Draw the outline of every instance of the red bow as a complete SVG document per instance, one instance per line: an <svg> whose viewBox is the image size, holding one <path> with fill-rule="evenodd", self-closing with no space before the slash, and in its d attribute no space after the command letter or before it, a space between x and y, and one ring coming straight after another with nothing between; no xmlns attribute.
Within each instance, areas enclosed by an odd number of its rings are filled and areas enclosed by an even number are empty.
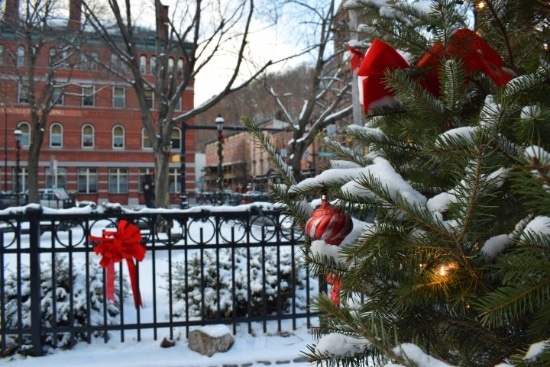
<svg viewBox="0 0 550 367"><path fill-rule="evenodd" d="M486 73L498 87L502 87L513 78L504 69L504 62L498 53L476 33L468 29L459 29L451 36L446 48L442 42L435 43L431 50L418 61L417 65L423 72L418 81L425 89L436 97L440 96L438 68L442 58L449 58L453 57L462 60L469 75L478 72ZM360 96L364 114L368 112L370 108L381 105L395 104L394 93L385 87L383 80L385 70L405 69L409 67L407 61L392 47L379 40L375 39L365 54L358 72ZM352 71L354 68L354 64L352 59Z"/></svg>
<svg viewBox="0 0 550 367"><path fill-rule="evenodd" d="M437 42L428 53L427 53L418 61L417 66L424 69L424 80L422 83L426 89L436 97L440 95L437 69L439 66L442 58L447 58L454 57L461 60L464 64L467 72L470 75L476 72L482 72L489 76L498 87L502 87L513 78L504 69L504 62L500 56L489 44L473 31L466 29L459 29L450 38L446 48L442 42Z"/></svg>
<svg viewBox="0 0 550 367"><path fill-rule="evenodd" d="M348 45L347 47L349 52L350 51L352 55L350 61L352 71L355 71L361 65L363 58L363 53L353 47Z"/></svg>
<svg viewBox="0 0 550 367"><path fill-rule="evenodd" d="M114 264L123 260L126 260L130 278L135 307L142 306L142 302L137 281L136 269L133 258L140 262L145 258L146 249L141 243L141 234L139 228L135 225L124 220L119 220L117 231L104 231L102 237L93 236L89 236L90 241L99 243L94 248L94 252L103 256L99 264L106 269L107 275L106 286L107 300L115 301L114 288Z"/></svg>
<svg viewBox="0 0 550 367"><path fill-rule="evenodd" d="M391 104L395 103L394 93L385 87L383 80L385 71L389 69L393 70L398 69L404 69L409 67L408 62L393 48L379 39L375 39L367 51L364 57L357 73L359 85L359 97L365 113L372 107Z"/></svg>

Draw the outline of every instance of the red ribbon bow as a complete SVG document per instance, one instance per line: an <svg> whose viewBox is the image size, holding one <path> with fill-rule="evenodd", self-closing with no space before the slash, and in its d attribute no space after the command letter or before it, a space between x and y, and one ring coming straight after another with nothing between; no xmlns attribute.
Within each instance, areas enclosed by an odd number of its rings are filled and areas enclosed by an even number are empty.
<svg viewBox="0 0 550 367"><path fill-rule="evenodd" d="M125 220L119 220L117 231L112 231L104 230L102 237L93 236L89 236L90 241L99 242L94 248L94 252L103 256L99 264L106 269L107 276L106 285L107 300L115 301L114 281L115 283L114 268L114 264L126 259L132 289L135 307L142 306L142 302L137 281L137 270L134 261L134 257L137 261L141 261L145 258L146 249L141 243L141 234L139 228L135 225Z"/></svg>
<svg viewBox="0 0 550 367"><path fill-rule="evenodd" d="M359 96L364 112L367 113L369 109L376 106L392 104L395 103L394 94L391 90L387 89L383 81L384 73L387 69L395 70L396 69L405 69L409 67L408 62L393 48L379 39L375 39L367 51L362 61L357 73L359 85Z"/></svg>
<svg viewBox="0 0 550 367"><path fill-rule="evenodd" d="M469 75L479 71L489 76L498 87L502 87L513 77L504 70L504 62L497 52L475 32L468 29L458 29L450 38L446 46L441 42L435 43L430 51L418 61L417 65L422 71L419 82L425 89L436 97L440 96L438 68L442 58L449 58L453 57L462 60ZM360 98L364 113L368 112L371 107L383 105L395 104L394 93L387 89L383 81L384 73L387 70L405 69L409 67L408 63L395 49L378 39L375 39L362 60L358 71ZM357 59L352 58L352 70L355 70Z"/></svg>
<svg viewBox="0 0 550 367"><path fill-rule="evenodd" d="M440 95L437 69L440 65L441 59L453 57L459 59L463 62L469 76L476 72L482 72L489 76L496 85L501 88L513 77L504 70L504 61L494 49L474 31L467 29L458 29L450 38L446 46L441 42L435 43L431 50L427 53L418 61L417 66L424 69L424 79L422 83L426 89L436 97Z"/></svg>

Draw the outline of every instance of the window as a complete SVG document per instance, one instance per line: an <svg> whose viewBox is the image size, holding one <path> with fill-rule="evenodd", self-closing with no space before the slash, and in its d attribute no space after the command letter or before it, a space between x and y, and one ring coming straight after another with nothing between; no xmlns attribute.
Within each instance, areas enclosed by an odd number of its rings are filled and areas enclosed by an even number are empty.
<svg viewBox="0 0 550 367"><path fill-rule="evenodd" d="M59 123L53 123L50 127L50 147L52 147L59 148L63 146L63 129L61 124Z"/></svg>
<svg viewBox="0 0 550 367"><path fill-rule="evenodd" d="M95 142L94 129L92 125L87 124L82 127L81 146L84 148L93 148L95 144Z"/></svg>
<svg viewBox="0 0 550 367"><path fill-rule="evenodd" d="M120 66L119 63L119 58L117 54L111 54L111 62L110 66L112 70L118 70Z"/></svg>
<svg viewBox="0 0 550 367"><path fill-rule="evenodd" d="M183 59L178 59L177 68L177 76L179 77L183 77L183 70L184 72L183 65Z"/></svg>
<svg viewBox="0 0 550 367"><path fill-rule="evenodd" d="M88 68L88 56L85 54L81 54L80 59L80 69L83 70L87 70Z"/></svg>
<svg viewBox="0 0 550 367"><path fill-rule="evenodd" d="M25 85L21 83L19 83L18 86L18 103L22 104L27 103L29 103L28 95L27 90L28 87Z"/></svg>
<svg viewBox="0 0 550 367"><path fill-rule="evenodd" d="M54 172L48 167L46 170L46 188L66 188L66 182L67 172L66 168L56 168Z"/></svg>
<svg viewBox="0 0 550 367"><path fill-rule="evenodd" d="M150 110L154 109L154 99L153 101L154 96L154 92L151 90L145 90L144 93L147 105Z"/></svg>
<svg viewBox="0 0 550 367"><path fill-rule="evenodd" d="M112 105L113 103L113 108L125 108L125 88L123 87L119 87L115 86L114 88L113 86L113 98Z"/></svg>
<svg viewBox="0 0 550 367"><path fill-rule="evenodd" d="M24 66L25 64L25 49L23 46L19 46L17 49L17 58L16 65L19 66Z"/></svg>
<svg viewBox="0 0 550 367"><path fill-rule="evenodd" d="M97 52L92 52L91 55L90 66L90 70L94 71L98 70L98 67L99 57Z"/></svg>
<svg viewBox="0 0 550 367"><path fill-rule="evenodd" d="M181 140L181 137L180 130L176 128L172 130L171 139L171 148L176 150L180 150L181 146L180 144Z"/></svg>
<svg viewBox="0 0 550 367"><path fill-rule="evenodd" d="M169 73L173 73L174 72L175 64L174 60L173 58L169 58L168 61L168 69Z"/></svg>
<svg viewBox="0 0 550 367"><path fill-rule="evenodd" d="M176 101L175 108L176 111L181 111L182 109L182 101L181 96L179 96Z"/></svg>
<svg viewBox="0 0 550 367"><path fill-rule="evenodd" d="M180 190L181 186L181 179L180 170L177 168L171 168L168 173L169 183L169 192L172 193L178 193L182 190Z"/></svg>
<svg viewBox="0 0 550 367"><path fill-rule="evenodd" d="M113 128L112 135L112 147L115 149L120 149L124 148L125 140L124 132L124 128L121 126L116 126Z"/></svg>
<svg viewBox="0 0 550 367"><path fill-rule="evenodd" d="M108 172L108 192L111 194L124 194L128 193L128 172L126 168L110 168Z"/></svg>
<svg viewBox="0 0 550 367"><path fill-rule="evenodd" d="M156 58L154 55L150 60L150 74L156 74Z"/></svg>
<svg viewBox="0 0 550 367"><path fill-rule="evenodd" d="M146 74L147 72L147 63L146 56L142 55L141 57L140 55L140 73L142 74Z"/></svg>
<svg viewBox="0 0 550 367"><path fill-rule="evenodd" d="M17 126L21 131L22 132L21 139L21 146L24 147L29 147L31 139L30 132L30 124L26 122L20 122Z"/></svg>
<svg viewBox="0 0 550 367"><path fill-rule="evenodd" d="M49 67L50 66L55 66L56 62L56 56L57 54L55 48L53 48L53 47L48 50L49 55L48 62Z"/></svg>
<svg viewBox="0 0 550 367"><path fill-rule="evenodd" d="M151 142L144 128L142 128L142 148L145 149L152 149L153 147Z"/></svg>
<svg viewBox="0 0 550 367"><path fill-rule="evenodd" d="M52 105L64 105L64 91L62 87L53 87L52 98Z"/></svg>
<svg viewBox="0 0 550 367"><path fill-rule="evenodd" d="M95 106L95 89L93 85L89 85L91 86L82 86L82 106L92 107Z"/></svg>
<svg viewBox="0 0 550 367"><path fill-rule="evenodd" d="M0 45L0 65L3 65L4 63L4 50L3 45Z"/></svg>
<svg viewBox="0 0 550 367"><path fill-rule="evenodd" d="M77 168L77 189L78 193L98 193L98 168Z"/></svg>

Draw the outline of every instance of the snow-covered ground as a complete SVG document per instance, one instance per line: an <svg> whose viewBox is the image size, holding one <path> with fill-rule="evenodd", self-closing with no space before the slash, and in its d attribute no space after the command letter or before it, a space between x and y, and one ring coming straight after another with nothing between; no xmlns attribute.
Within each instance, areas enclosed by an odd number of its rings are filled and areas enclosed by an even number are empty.
<svg viewBox="0 0 550 367"><path fill-rule="evenodd" d="M303 366L310 365L302 353L308 350L306 346L313 341L307 326L307 320L298 320L296 331L290 321L283 321L282 333L277 332L277 322L270 322L264 334L262 324L253 324L253 334L248 334L248 325L240 325L234 338L234 343L229 351L208 357L193 351L188 347L185 328L172 330L173 339L171 340L169 330L158 330L156 341L152 330L142 330L139 342L135 331L125 331L125 342L120 342L119 334L114 332L111 340L105 343L101 338L93 340L91 344L79 343L70 350L55 350L42 357L23 357L19 355L7 358L0 359L0 366L22 367L27 366L45 367L52 366L69 366L90 367L95 366L140 367L157 366L170 367L210 367L228 365L264 366L268 364ZM142 276L151 270L151 260L147 255L140 265L140 287L144 303L140 317L150 318L153 293L152 277ZM157 259L156 274L166 273L167 262ZM130 298L125 307L125 312L130 319L134 317L135 310ZM164 337L176 343L173 347L167 348L160 347ZM41 239L45 243L49 243L50 235L45 233ZM168 310L159 309L156 315L161 315ZM223 211L221 207L211 208ZM312 320L314 326L319 321ZM241 210L248 210L242 206ZM227 329L231 334L231 329Z"/></svg>

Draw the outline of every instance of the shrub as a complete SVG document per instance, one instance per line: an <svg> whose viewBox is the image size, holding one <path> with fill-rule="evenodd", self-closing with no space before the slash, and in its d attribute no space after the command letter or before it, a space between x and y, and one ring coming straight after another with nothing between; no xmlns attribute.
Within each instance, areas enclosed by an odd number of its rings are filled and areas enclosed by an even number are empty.
<svg viewBox="0 0 550 367"><path fill-rule="evenodd" d="M174 261L173 267L171 295L175 305L173 314L177 316L184 314L187 306L190 317L205 315L207 319L227 318L234 314L238 317L259 315L265 313L269 315L275 312L280 308L286 311L290 306L291 294L304 285L305 273L303 268L293 268L290 250L273 247L261 248L260 247L211 250L203 250L202 255L198 251L189 257L187 265L182 261Z"/></svg>
<svg viewBox="0 0 550 367"><path fill-rule="evenodd" d="M42 327L51 328L66 326L104 325L104 308L106 306L107 324L117 324L117 317L120 313L119 304L119 281L115 281L115 302L105 302L103 283L103 269L94 261L90 261L90 271L86 278L85 267L75 262L70 270L68 258L64 256L56 256L53 266L51 262L41 262L41 311ZM4 286L5 290L5 314L1 316L5 318L6 328L29 328L31 318L30 305L30 267L22 266L19 276L14 272L8 271ZM42 337L43 346L70 349L76 342L88 339L87 333L81 332L74 333L64 332L43 332ZM10 354L18 352L24 354L31 349L30 335L24 335L21 339L12 334L9 343ZM128 284L123 282L124 298L128 293ZM97 331L91 334L95 337L105 337L102 332ZM91 314L87 314L87 301L89 305ZM86 284L89 284L89 295L87 295ZM51 277L55 273L55 280Z"/></svg>

